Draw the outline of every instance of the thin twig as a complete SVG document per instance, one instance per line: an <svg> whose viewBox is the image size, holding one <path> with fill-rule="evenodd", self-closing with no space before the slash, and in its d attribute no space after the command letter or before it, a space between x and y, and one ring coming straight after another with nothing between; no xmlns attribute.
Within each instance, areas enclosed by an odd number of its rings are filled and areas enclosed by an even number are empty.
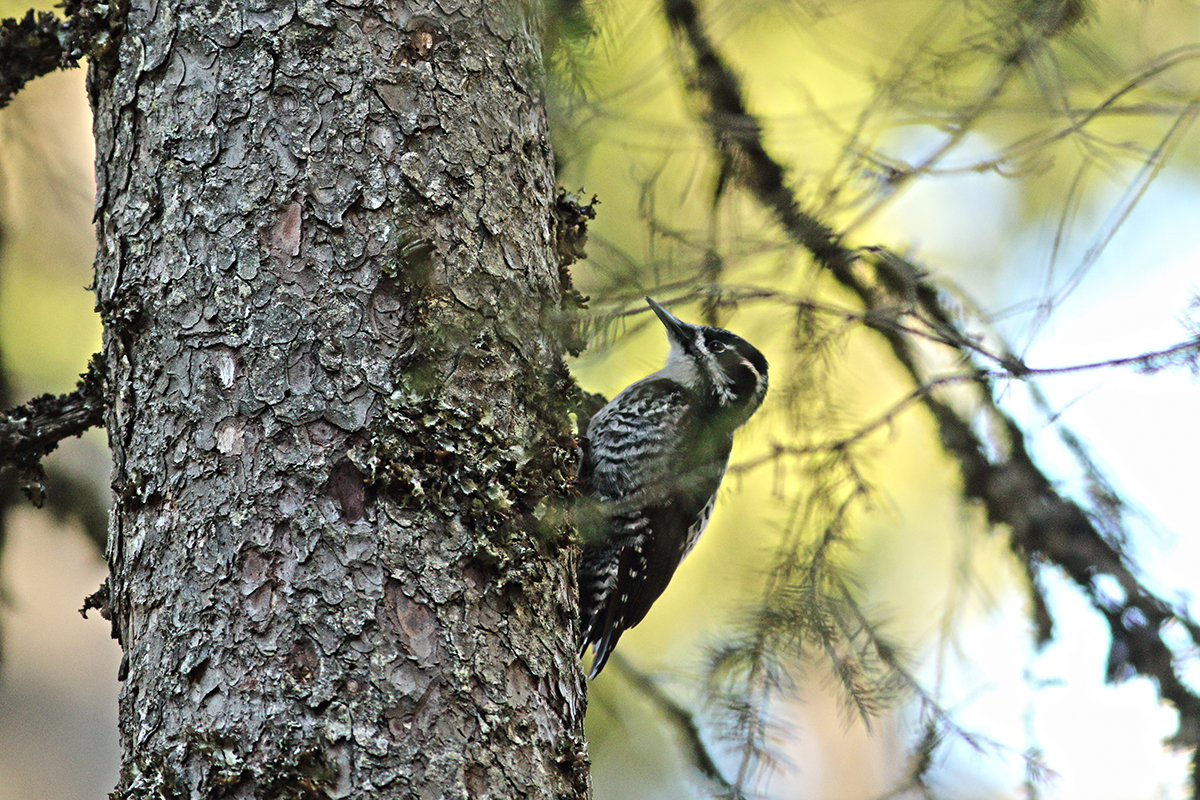
<svg viewBox="0 0 1200 800"><path fill-rule="evenodd" d="M684 741L693 767L704 777L718 786L727 798L744 798L742 792L727 780L715 763L702 737L693 713L670 697L659 685L652 676L636 667L618 651L612 656L611 661L632 685L655 705Z"/></svg>
<svg viewBox="0 0 1200 800"><path fill-rule="evenodd" d="M1042 560L1062 568L1108 622L1112 639L1109 667L1110 680L1134 671L1156 680L1161 697L1171 702L1181 716L1176 742L1195 748L1200 739L1200 697L1182 681L1172 651L1159 634L1167 621L1179 621L1194 642L1200 645L1200 627L1140 584L1125 555L1108 539L1085 510L1059 493L1054 482L1036 465L1025 447L1025 432L997 404L991 389L992 373L972 369L973 394L955 398L923 390L920 398L935 419L944 449L958 461L964 499L982 502L989 522L1008 526L1012 550L1035 571ZM784 170L764 149L760 122L748 112L739 81L706 34L692 0L663 0L664 13L694 73L688 85L708 106L704 115L725 179L745 189L772 215L790 239L810 252L816 264L862 301L866 314L915 305L922 320L947 337L951 354L969 365L971 352L936 287L905 264L882 258L868 265L842 243L843 235L802 208L786 182ZM867 321L866 325L881 335L896 358L919 388L928 381L929 357L909 333ZM1126 593L1121 603L1101 596L1094 584L1098 574L1112 575ZM1191 121L1195 112L1188 109L1153 160L1156 172L1178 129ZM1200 751L1193 756L1193 792L1200 795ZM973 421L976 414L987 417L990 441L984 441Z"/></svg>

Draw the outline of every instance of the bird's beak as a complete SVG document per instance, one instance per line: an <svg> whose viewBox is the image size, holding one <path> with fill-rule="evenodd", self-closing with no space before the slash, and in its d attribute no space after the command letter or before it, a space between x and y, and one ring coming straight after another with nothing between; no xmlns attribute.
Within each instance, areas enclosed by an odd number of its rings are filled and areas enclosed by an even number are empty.
<svg viewBox="0 0 1200 800"><path fill-rule="evenodd" d="M676 342L682 346L687 346L694 342L696 327L683 322L674 316L658 303L646 295L645 299L666 328L669 336L673 342Z"/></svg>

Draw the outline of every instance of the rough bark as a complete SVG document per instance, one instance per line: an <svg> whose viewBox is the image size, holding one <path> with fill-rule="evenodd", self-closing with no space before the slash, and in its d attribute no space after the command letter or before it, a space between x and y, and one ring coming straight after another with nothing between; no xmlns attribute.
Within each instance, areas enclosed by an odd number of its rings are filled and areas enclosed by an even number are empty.
<svg viewBox="0 0 1200 800"><path fill-rule="evenodd" d="M582 677L574 647L574 574L556 510L572 467L559 330L564 289L554 252L552 168L541 97L537 12L516 2L484 1L327 5L308 0L249 4L133 1L117 58L92 63L90 82L97 138L98 305L104 320L116 504L111 520L109 590L97 598L125 649L120 717L125 767L115 797L559 798L587 796Z"/></svg>

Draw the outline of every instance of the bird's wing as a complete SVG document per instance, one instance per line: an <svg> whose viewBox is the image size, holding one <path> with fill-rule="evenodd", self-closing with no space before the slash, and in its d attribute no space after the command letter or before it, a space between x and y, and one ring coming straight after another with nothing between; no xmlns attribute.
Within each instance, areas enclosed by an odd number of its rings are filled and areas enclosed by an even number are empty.
<svg viewBox="0 0 1200 800"><path fill-rule="evenodd" d="M590 490L600 502L599 517L591 526L594 532L587 537L579 573L582 646L594 645L593 676L600 671L623 631L639 623L669 583L674 571L704 526L728 458L730 436L707 435L698 422L688 391L672 381L661 379L635 383L596 415L588 429Z"/></svg>

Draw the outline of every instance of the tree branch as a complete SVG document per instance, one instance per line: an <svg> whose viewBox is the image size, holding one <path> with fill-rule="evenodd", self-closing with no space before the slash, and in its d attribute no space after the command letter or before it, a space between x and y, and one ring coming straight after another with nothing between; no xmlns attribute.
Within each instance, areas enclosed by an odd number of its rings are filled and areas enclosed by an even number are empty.
<svg viewBox="0 0 1200 800"><path fill-rule="evenodd" d="M94 56L109 46L123 4L116 1L102 5L89 0L68 0L63 4L65 20L50 12L34 12L31 8L21 20L11 18L0 20L0 108L4 107L28 81L62 68L76 67L83 56Z"/></svg>
<svg viewBox="0 0 1200 800"><path fill-rule="evenodd" d="M900 414L938 388L950 384L976 381L982 378L1001 380L1023 380L1029 377L1053 376L1120 367L1133 367L1144 372L1153 372L1172 366L1187 365L1195 370L1200 359L1200 336L1166 348L1131 356L1058 367L1039 368L1026 366L1010 357L993 355L981 348L971 346L978 352L1002 365L1006 365L1006 369L942 375L930 379L906 394L873 420L861 425L852 433L837 439L810 445L792 445L774 442L769 452L757 457L731 466L728 471L733 474L744 473L785 457L799 457L844 450L859 442L878 429L891 425ZM925 336L925 332L896 326L896 330L909 332L914 335ZM951 344L944 339L933 337L934 341L944 344Z"/></svg>
<svg viewBox="0 0 1200 800"><path fill-rule="evenodd" d="M0 415L0 466L9 465L22 469L37 469L41 458L53 451L61 440L71 436L78 436L90 428L103 425L105 407L100 359L95 355L89 363L88 371L82 375L75 391L56 397L46 394L31 400Z"/></svg>
<svg viewBox="0 0 1200 800"><path fill-rule="evenodd" d="M693 713L670 697L655 680L652 676L637 668L619 652L613 655L612 661L636 690L641 692L662 713L665 720L674 727L685 743L693 767L705 778L721 790L721 797L733 800L744 800L745 796L740 789L726 779L713 759L697 725Z"/></svg>
<svg viewBox="0 0 1200 800"><path fill-rule="evenodd" d="M1108 675L1114 681L1135 672L1155 680L1161 696L1174 704L1181 717L1176 742L1194 747L1200 739L1200 699L1179 679L1172 652L1158 632L1166 621L1180 621L1193 641L1200 645L1200 628L1140 584L1124 554L1101 532L1099 511L1090 514L1059 492L1026 452L1023 430L996 404L988 372L977 368L967 385L958 384L957 394L919 391L919 397L936 421L945 450L959 462L965 499L981 501L991 523L1009 526L1011 547L1035 571L1042 560L1060 567L1072 578L1108 622L1112 638ZM879 251L869 260L842 243L843 236L819 218L805 212L786 183L783 167L764 150L760 122L747 110L739 82L703 29L693 0L663 0L664 13L692 69L688 86L707 106L703 114L721 165L718 192L727 180L744 188L773 216L789 238L809 252L816 263L864 304L864 323L882 336L917 386L925 386L947 359L973 364L970 341L923 272L898 255ZM914 309L918 318L944 340L942 353L929 353L927 341L892 325L872 323L872 312L894 312L897 307ZM1113 576L1125 592L1122 598L1105 598L1094 584L1101 573ZM985 415L998 441L984 441L971 421L973 412ZM1193 761L1193 792L1200 796L1200 761ZM1106 522L1117 528L1121 520L1109 517Z"/></svg>

